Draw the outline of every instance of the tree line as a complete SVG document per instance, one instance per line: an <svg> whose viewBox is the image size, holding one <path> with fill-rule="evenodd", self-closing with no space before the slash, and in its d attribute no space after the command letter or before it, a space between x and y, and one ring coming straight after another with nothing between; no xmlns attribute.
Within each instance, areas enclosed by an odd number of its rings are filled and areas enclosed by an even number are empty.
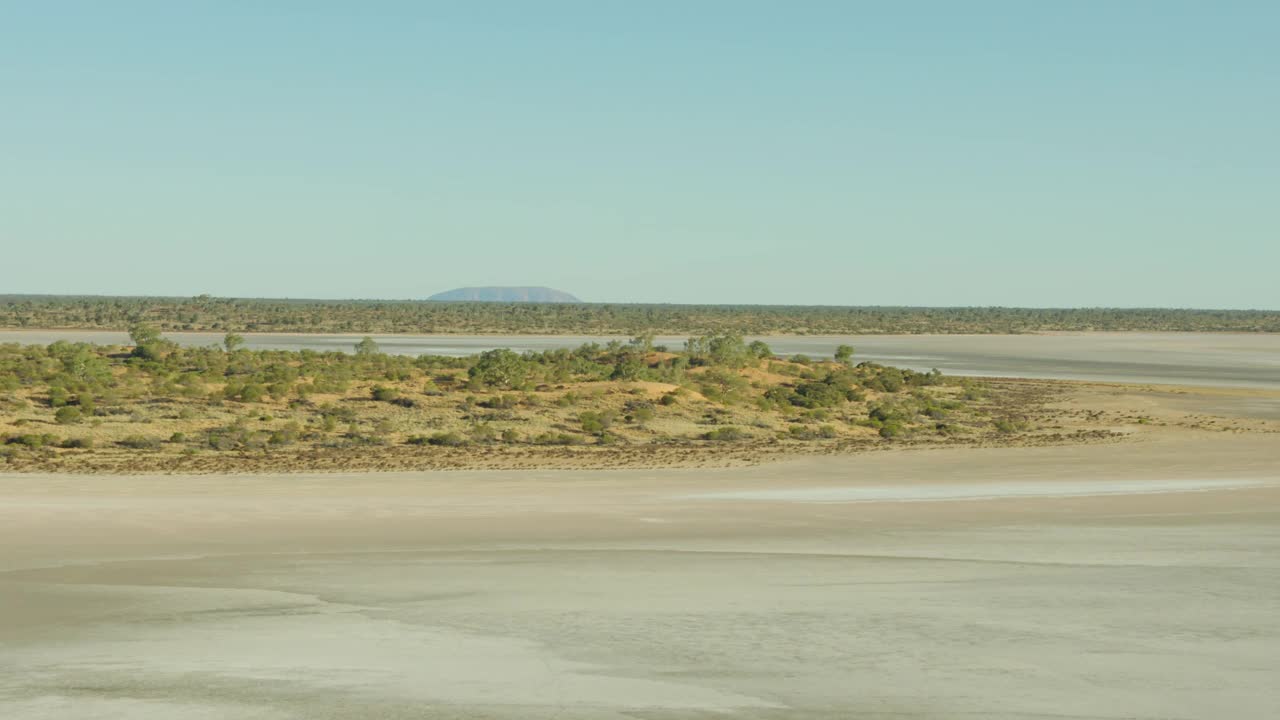
<svg viewBox="0 0 1280 720"><path fill-rule="evenodd" d="M185 298L153 297L0 296L0 328L123 329L144 323L163 331L367 333L493 333L631 335L654 334L707 335L730 333L745 335L800 334L971 333L1019 333L1043 331L1133 331L1280 332L1280 312L1264 310L961 307L957 308L721 305L448 303L431 301L297 300L218 298L205 295Z"/></svg>

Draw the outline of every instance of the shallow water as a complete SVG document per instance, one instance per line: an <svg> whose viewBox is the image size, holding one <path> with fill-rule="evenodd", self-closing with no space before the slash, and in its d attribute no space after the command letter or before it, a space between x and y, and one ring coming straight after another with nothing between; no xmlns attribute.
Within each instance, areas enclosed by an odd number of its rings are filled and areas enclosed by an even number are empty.
<svg viewBox="0 0 1280 720"><path fill-rule="evenodd" d="M1180 718L1280 718L1275 672L1280 654L1280 460L1273 437L1204 433L1189 440L1063 447L930 450L809 458L748 468L612 471L93 477L0 474L0 716L3 720L456 718L478 720L842 720L846 718ZM887 503L887 488L901 497L974 501ZM836 503L813 497L816 490L842 492ZM729 505L719 499L729 493L752 500ZM876 497L849 503L850 489Z"/></svg>
<svg viewBox="0 0 1280 720"><path fill-rule="evenodd" d="M1255 487L1275 482L1259 479L1172 479L1168 480L1136 480L1003 482L960 484L910 484L891 486L863 486L788 488L766 490L732 491L680 496L682 499L741 500L810 503L857 503L986 500L1006 498L1077 497L1208 491Z"/></svg>
<svg viewBox="0 0 1280 720"><path fill-rule="evenodd" d="M840 343L855 347L855 360L868 360L923 371L936 368L949 375L985 376L1251 387L1280 389L1280 334L1152 333L1061 333L1040 335L945 335L779 336L763 338L776 353L829 357ZM384 352L407 355L432 354L452 356L469 355L500 346L526 352L578 346L584 343L627 339L622 337L584 336L375 335ZM352 335L246 334L248 348L329 351L350 351L359 338ZM59 340L120 344L129 342L126 333L65 330L0 330L0 341L45 344ZM211 333L169 333L165 336L185 346L218 345L222 335ZM675 348L683 344L684 337L668 336L655 341Z"/></svg>

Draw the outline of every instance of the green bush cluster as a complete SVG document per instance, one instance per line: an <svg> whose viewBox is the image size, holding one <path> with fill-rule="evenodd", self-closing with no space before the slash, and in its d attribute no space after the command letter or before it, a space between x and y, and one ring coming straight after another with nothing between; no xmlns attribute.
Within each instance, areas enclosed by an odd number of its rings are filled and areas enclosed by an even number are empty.
<svg viewBox="0 0 1280 720"><path fill-rule="evenodd" d="M8 435L4 437L4 444L18 446L35 449L47 446L56 446L60 444L61 440L56 435L45 433L23 433L19 434Z"/></svg>
<svg viewBox="0 0 1280 720"><path fill-rule="evenodd" d="M1002 433L1011 434L1024 431L1030 428L1030 422L1025 418L1011 415L995 419L992 423L993 427L998 431Z"/></svg>
<svg viewBox="0 0 1280 720"><path fill-rule="evenodd" d="M558 445L565 446L582 444L583 440L578 436L573 435L561 432L546 432L536 436L532 440L533 444L540 445Z"/></svg>
<svg viewBox="0 0 1280 720"><path fill-rule="evenodd" d="M830 439L838 437L839 433L835 427L831 425L823 425L819 427L813 427L805 425L793 425L788 428L787 436L792 439L801 440L807 440Z"/></svg>
<svg viewBox="0 0 1280 720"><path fill-rule="evenodd" d="M123 447L136 450L151 450L158 449L161 444L160 438L138 434L133 434L122 439L117 443Z"/></svg>
<svg viewBox="0 0 1280 720"><path fill-rule="evenodd" d="M610 411L588 411L580 414L578 419L584 432L598 436L602 435L611 427L615 417L614 413Z"/></svg>
<svg viewBox="0 0 1280 720"><path fill-rule="evenodd" d="M852 367L852 348L841 346L834 359L800 366L778 361L764 341L745 342L741 334L726 332L694 337L677 353L654 348L651 337L537 352L490 351L463 358L388 355L367 337L351 352L248 350L232 332L220 346L179 347L150 326L136 325L131 332L134 347L107 347L61 341L44 347L0 344L0 402L12 410L26 406L19 392L50 408L57 423L71 427L90 418L128 416L135 423L150 423L160 415L142 409L178 399L223 407L246 417L220 428L170 436L168 441L192 452L204 447L220 451L266 450L308 439L328 448L387 444L395 431L391 419L361 420L359 402L317 403L316 394L346 394L352 386L368 388L368 399L410 408L418 406L407 387L422 387L424 393L459 393L459 410L472 427L464 433L445 432L413 436L406 442L422 445L486 444L495 442L561 445L593 441L604 445L624 440L613 428L620 420L642 427L695 391L718 406L745 405L803 420L784 436L813 440L835 437L834 420L850 421L849 403L864 401L870 391L893 399L872 409L865 422L890 438L925 423L949 432L951 404L931 399L921 388L943 382L939 372L917 373L865 362ZM523 439L516 431L497 429L521 418L515 409L549 402L563 408L584 407L574 417L577 424ZM305 416L306 428L295 421L276 427L259 427L249 421L272 422L271 415L251 408L268 401L286 404L292 416ZM618 380L663 382L677 387L653 402L643 386L593 388L590 384ZM157 449L160 439L137 433L116 443L134 449ZM717 442L750 437L738 428L722 427L700 436ZM599 408L605 391L629 393L620 411ZM703 422L722 425L733 413L724 407L708 407ZM36 436L22 435L25 440L6 440L14 448L53 446ZM788 377L781 386L743 368L765 368ZM182 406L178 418L195 419L197 410Z"/></svg>
<svg viewBox="0 0 1280 720"><path fill-rule="evenodd" d="M745 440L751 437L750 434L740 428L728 426L713 429L702 435L702 439L717 442L735 442Z"/></svg>

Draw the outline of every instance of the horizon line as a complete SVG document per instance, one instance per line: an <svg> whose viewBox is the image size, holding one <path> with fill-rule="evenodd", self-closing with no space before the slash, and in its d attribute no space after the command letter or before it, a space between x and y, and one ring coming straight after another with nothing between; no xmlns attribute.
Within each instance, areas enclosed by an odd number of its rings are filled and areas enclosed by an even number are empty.
<svg viewBox="0 0 1280 720"><path fill-rule="evenodd" d="M975 309L1083 311L1088 310L1212 312L1266 313L1280 312L1280 308L1200 307L1178 306L1140 305L1031 306L990 304L982 305L909 305L893 304L879 305L803 303L671 302L615 301L539 302L535 301L435 300L424 298L333 297L269 296L227 296L204 293L193 295L142 295L86 293L0 293L0 302L10 302L17 298L40 299L109 299L194 301L199 299L242 301L277 301L311 303L381 303L463 305L477 304L496 305L538 305L561 306L601 305L683 307L834 308L879 310L954 310Z"/></svg>

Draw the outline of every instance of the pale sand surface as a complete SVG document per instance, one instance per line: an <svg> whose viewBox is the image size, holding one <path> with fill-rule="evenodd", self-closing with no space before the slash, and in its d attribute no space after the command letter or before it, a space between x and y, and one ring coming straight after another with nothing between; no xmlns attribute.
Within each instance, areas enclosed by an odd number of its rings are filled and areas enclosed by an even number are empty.
<svg viewBox="0 0 1280 720"><path fill-rule="evenodd" d="M722 470L532 471L269 476L115 477L0 475L0 719L152 718L614 718L1280 718L1280 443L1276 435L1185 432L1114 445L883 452Z"/></svg>

